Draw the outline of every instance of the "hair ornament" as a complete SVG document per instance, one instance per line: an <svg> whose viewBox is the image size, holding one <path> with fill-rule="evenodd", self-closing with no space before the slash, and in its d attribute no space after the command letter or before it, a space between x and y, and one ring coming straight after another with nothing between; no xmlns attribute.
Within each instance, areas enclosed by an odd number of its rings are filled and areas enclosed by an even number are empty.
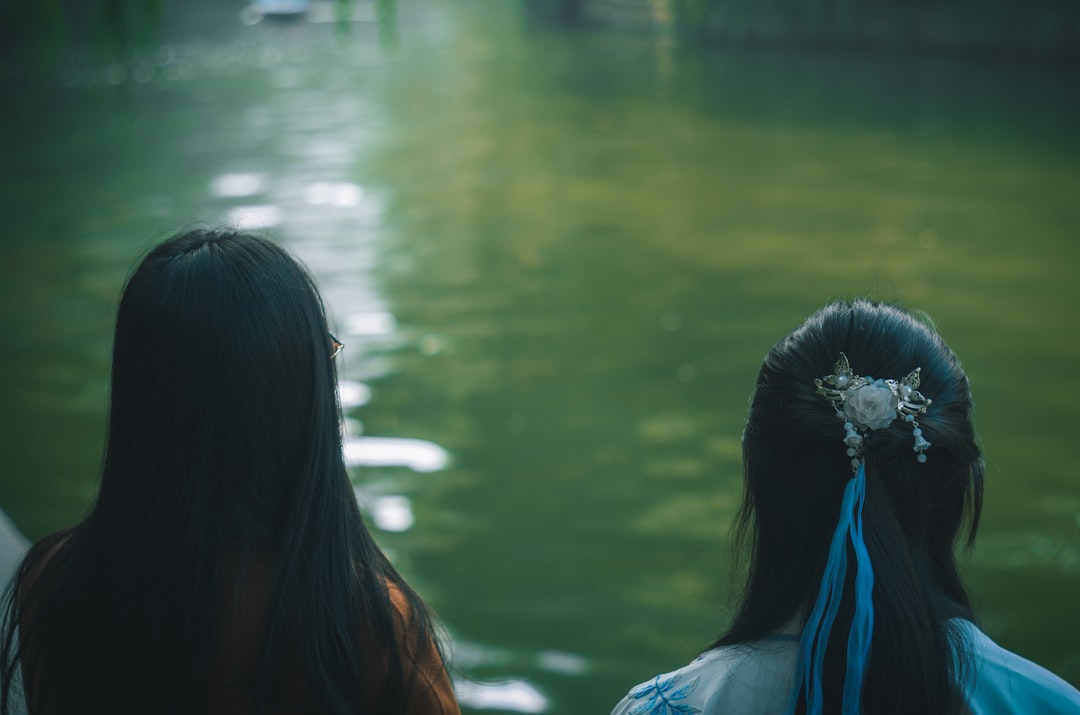
<svg viewBox="0 0 1080 715"><path fill-rule="evenodd" d="M921 368L916 368L898 381L893 379L876 379L857 375L852 370L847 357L842 351L834 367L834 374L815 380L816 392L830 401L839 416L844 422L847 453L851 458L854 471L862 461L866 432L886 428L899 418L911 424L914 438L914 450L920 463L926 462L925 450L932 444L924 438L916 417L925 413L933 401L918 391Z"/></svg>
<svg viewBox="0 0 1080 715"><path fill-rule="evenodd" d="M844 683L839 710L840 715L862 715L862 690L870 655L874 621L873 597L874 571L863 534L863 508L866 498L866 468L863 458L868 432L888 427L901 418L912 425L918 462L926 462L925 450L930 446L918 425L917 416L925 413L932 401L919 392L920 368L915 368L899 381L855 375L845 354L841 352L832 374L814 381L817 393L829 400L844 424L846 445L854 475L846 484L819 591L801 634L795 682L785 713L795 715L801 694L805 699L805 715L823 715L826 709L823 686L825 658L833 626L844 600L848 568L854 571L850 627L847 635ZM830 712L836 712L836 703L827 705Z"/></svg>

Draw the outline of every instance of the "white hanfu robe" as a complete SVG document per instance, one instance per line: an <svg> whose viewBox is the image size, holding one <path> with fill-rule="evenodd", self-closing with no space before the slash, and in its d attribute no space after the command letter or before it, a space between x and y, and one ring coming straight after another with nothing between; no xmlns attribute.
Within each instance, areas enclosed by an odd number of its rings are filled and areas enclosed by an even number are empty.
<svg viewBox="0 0 1080 715"><path fill-rule="evenodd" d="M707 651L685 667L656 677L633 688L614 708L611 715L784 715L790 697L798 655L798 635L778 634L769 638L744 644L724 646ZM963 688L971 715L1080 715L1080 691L1049 671L997 645L971 622L959 620L954 623L963 635L971 658L971 671Z"/></svg>

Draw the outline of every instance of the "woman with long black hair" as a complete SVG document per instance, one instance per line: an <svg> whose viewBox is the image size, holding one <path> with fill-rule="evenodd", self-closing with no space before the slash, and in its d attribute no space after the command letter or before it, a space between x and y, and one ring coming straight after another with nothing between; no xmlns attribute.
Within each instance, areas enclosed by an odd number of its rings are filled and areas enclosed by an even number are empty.
<svg viewBox="0 0 1080 715"><path fill-rule="evenodd" d="M78 713L299 713L455 715L459 712L426 607L379 550L361 519L343 462L334 357L342 346L329 333L322 303L312 279L286 251L266 240L241 233L194 229L160 244L143 259L124 288L116 321L106 450L99 492L90 514L77 526L51 535L34 546L21 565L4 601L0 711L7 713L22 689L31 715Z"/></svg>
<svg viewBox="0 0 1080 715"><path fill-rule="evenodd" d="M615 708L612 715L765 715L834 713L838 715L1060 715L1080 713L1080 692L1046 670L998 646L979 630L953 554L960 540L973 545L983 496L983 462L971 418L972 405L967 378L954 354L930 326L898 307L860 300L830 304L769 350L759 373L743 435L745 489L735 542L745 547L749 567L740 604L730 628L691 664L636 686Z"/></svg>

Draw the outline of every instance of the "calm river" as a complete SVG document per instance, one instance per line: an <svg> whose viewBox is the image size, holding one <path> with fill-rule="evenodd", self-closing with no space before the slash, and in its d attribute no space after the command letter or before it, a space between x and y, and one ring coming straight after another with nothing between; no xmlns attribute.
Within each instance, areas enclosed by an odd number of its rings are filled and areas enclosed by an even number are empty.
<svg viewBox="0 0 1080 715"><path fill-rule="evenodd" d="M730 610L728 525L740 491L739 430L759 361L771 344L832 296L864 295L900 301L929 312L972 376L989 467L984 529L965 569L989 634L1080 684L1080 482L1075 452L1080 412L1080 121L1074 74L1048 67L939 58L701 50L652 34L530 28L516 2L399 2L397 23L380 33L363 13L344 27L317 12L307 23L242 25L235 7L193 4L143 62L124 70L77 57L38 73L3 67L0 148L0 505L33 539L80 518L94 491L101 448L112 314L125 274L142 249L200 220L263 229L303 258L319 279L344 350L342 394L352 431L346 448L362 503L378 539L446 623L466 711L604 714L630 685L686 662L714 637Z"/></svg>

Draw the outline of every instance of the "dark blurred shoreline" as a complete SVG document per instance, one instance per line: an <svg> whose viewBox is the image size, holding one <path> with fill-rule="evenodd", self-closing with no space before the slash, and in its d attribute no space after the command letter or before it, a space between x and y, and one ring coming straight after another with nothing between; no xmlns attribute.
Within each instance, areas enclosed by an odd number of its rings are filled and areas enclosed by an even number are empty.
<svg viewBox="0 0 1080 715"><path fill-rule="evenodd" d="M655 33L675 43L722 48L756 48L808 52L844 51L867 55L894 54L916 58L928 56L958 56L982 60L1023 61L1071 65L1080 64L1080 3L1064 0L981 0L580 0L519 0L522 21L532 28L556 27L636 33ZM245 0L133 0L82 2L34 3L23 0L0 0L0 61L7 55L46 64L77 50L110 61L124 61L180 37L210 37L232 31L248 4ZM393 18L411 13L415 3L399 0L316 0L312 3L337 12L350 5L354 13Z"/></svg>
<svg viewBox="0 0 1080 715"><path fill-rule="evenodd" d="M1063 0L1041 0L1032 4L1013 0L958 1L838 0L817 0L810 2L751 0L522 0L528 17L533 23L663 33L679 41L722 47L753 47L818 51L841 50L875 53L954 55L983 59L1033 60L1072 64L1080 61L1080 4Z"/></svg>

